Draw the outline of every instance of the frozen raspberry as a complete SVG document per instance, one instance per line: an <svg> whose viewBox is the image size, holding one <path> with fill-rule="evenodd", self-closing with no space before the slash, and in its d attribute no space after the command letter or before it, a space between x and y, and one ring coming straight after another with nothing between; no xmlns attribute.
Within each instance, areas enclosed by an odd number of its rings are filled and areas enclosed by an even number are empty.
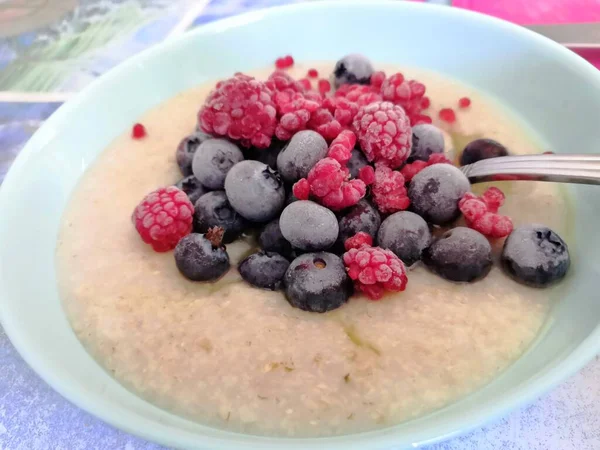
<svg viewBox="0 0 600 450"><path fill-rule="evenodd" d="M291 95L279 91L276 95L276 100L278 111L281 116L275 131L275 134L278 139L284 141L289 140L297 132L306 129L307 125L312 113L316 111L321 106L317 102L307 99L303 94L296 92Z"/></svg>
<svg viewBox="0 0 600 450"><path fill-rule="evenodd" d="M299 200L308 200L310 195L310 184L308 180L303 178L296 182L293 186L293 195Z"/></svg>
<svg viewBox="0 0 600 450"><path fill-rule="evenodd" d="M468 192L463 196L459 202L459 207L465 218L467 225L486 236L493 238L499 238L507 236L513 231L513 224L510 218L497 213L499 208L504 202L504 194L497 187L490 188L480 197Z"/></svg>
<svg viewBox="0 0 600 450"><path fill-rule="evenodd" d="M297 81L305 90L310 90L312 87L312 85L309 79L305 78L303 78Z"/></svg>
<svg viewBox="0 0 600 450"><path fill-rule="evenodd" d="M463 108L467 108L471 105L471 101L470 98L466 97L463 97L459 99L458 103L460 108L465 109Z"/></svg>
<svg viewBox="0 0 600 450"><path fill-rule="evenodd" d="M344 242L344 246L347 252L348 251L353 248L358 249L364 246L372 247L373 241L372 236L365 232L360 231L353 236L349 238Z"/></svg>
<svg viewBox="0 0 600 450"><path fill-rule="evenodd" d="M423 99L426 89L425 85L415 80L406 80L402 73L397 73L384 80L381 86L381 94L384 100L389 101L402 107L413 125L424 122L422 117L423 103Z"/></svg>
<svg viewBox="0 0 600 450"><path fill-rule="evenodd" d="M183 191L174 186L169 186L152 192L145 197L135 209L132 215L132 220L143 241L151 245L156 252L164 252L174 249L181 238L189 234L192 230L192 224L194 208L187 196Z"/></svg>
<svg viewBox="0 0 600 450"><path fill-rule="evenodd" d="M372 166L367 165L367 166L362 167L359 171L358 178L361 180L368 186L374 183L375 179L375 171Z"/></svg>
<svg viewBox="0 0 600 450"><path fill-rule="evenodd" d="M429 97L425 96L424 96L421 101L421 108L424 110L428 109L430 105L430 101Z"/></svg>
<svg viewBox="0 0 600 450"><path fill-rule="evenodd" d="M275 62L276 67L279 69L285 69L290 67L294 65L294 60L292 56L290 55L286 55L286 56L278 58Z"/></svg>
<svg viewBox="0 0 600 450"><path fill-rule="evenodd" d="M381 95L371 86L367 85L351 84L343 85L336 91L335 96L342 97L352 102L356 103L360 106L364 106L377 101L381 101L382 99Z"/></svg>
<svg viewBox="0 0 600 450"><path fill-rule="evenodd" d="M136 123L132 128L132 138L138 140L143 138L148 134L144 125L140 123Z"/></svg>
<svg viewBox="0 0 600 450"><path fill-rule="evenodd" d="M266 82L267 87L273 91L279 92L283 92L287 93L291 95L294 92L304 92L304 87L301 83L297 81L285 71L276 70L269 76ZM310 83L309 86L310 89Z"/></svg>
<svg viewBox="0 0 600 450"><path fill-rule="evenodd" d="M401 166L409 156L412 143L412 133L409 120L402 108L389 102L376 102L360 108L353 121L353 128L363 151L368 160L395 168Z"/></svg>
<svg viewBox="0 0 600 450"><path fill-rule="evenodd" d="M225 136L235 140L239 140L244 147L254 146L258 148L265 148L269 147L277 122L275 105L273 99L273 93L264 83L253 78L242 74L237 74L232 78L219 82L216 87L210 94L198 114L198 120L202 130L210 134Z"/></svg>
<svg viewBox="0 0 600 450"><path fill-rule="evenodd" d="M444 108L440 110L438 115L440 119L451 124L455 122L456 120L456 115L453 109L451 108Z"/></svg>
<svg viewBox="0 0 600 450"><path fill-rule="evenodd" d="M402 167L401 172L405 179L405 183L409 183L415 175L425 168L434 164L438 164L442 163L447 164L453 164L449 159L447 159L443 153L434 153L429 156L428 161L417 160Z"/></svg>
<svg viewBox="0 0 600 450"><path fill-rule="evenodd" d="M323 136L326 140L331 141L337 137L343 129L342 125L336 120L331 112L326 108L322 107L313 113L308 123L308 128L316 131Z"/></svg>
<svg viewBox="0 0 600 450"><path fill-rule="evenodd" d="M329 150L327 156L336 160L342 165L345 165L350 160L352 152L356 142L356 136L351 130L344 130L333 140L329 147Z"/></svg>
<svg viewBox="0 0 600 450"><path fill-rule="evenodd" d="M404 264L393 252L376 247L370 247L365 245L358 249L353 247L343 255L343 260L349 276L354 282L355 288L363 292L366 296L372 300L379 300L383 295L387 291L399 292L405 290L408 281Z"/></svg>
<svg viewBox="0 0 600 450"><path fill-rule="evenodd" d="M349 180L349 170L345 167L341 166L339 162L332 158L326 157L317 163L310 171L306 180L304 179L299 180L293 187L294 195L306 196L306 182L310 187L310 193L324 206L333 210L340 210L355 205L366 194L366 185L360 180Z"/></svg>
<svg viewBox="0 0 600 450"><path fill-rule="evenodd" d="M371 79L370 82L371 86L377 89L380 89L382 85L386 78L385 72L381 71L376 71L371 75Z"/></svg>
<svg viewBox="0 0 600 450"><path fill-rule="evenodd" d="M410 201L408 197L404 178L402 174L385 166L378 166L375 171L375 180L372 187L372 192L373 200L381 213L391 213L407 209L410 205Z"/></svg>
<svg viewBox="0 0 600 450"><path fill-rule="evenodd" d="M312 68L308 70L307 75L310 78L317 78L318 76L319 75L317 70L313 68Z"/></svg>
<svg viewBox="0 0 600 450"><path fill-rule="evenodd" d="M318 91L323 94L324 94L330 91L331 89L331 85L329 81L325 79L320 79L318 82Z"/></svg>

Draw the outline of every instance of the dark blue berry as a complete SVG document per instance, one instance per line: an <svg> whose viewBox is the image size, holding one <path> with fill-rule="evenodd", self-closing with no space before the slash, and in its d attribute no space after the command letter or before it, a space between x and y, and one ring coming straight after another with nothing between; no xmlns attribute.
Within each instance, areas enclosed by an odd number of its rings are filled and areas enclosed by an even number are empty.
<svg viewBox="0 0 600 450"><path fill-rule="evenodd" d="M413 210L428 222L438 225L448 224L458 218L460 214L458 203L465 193L470 190L470 183L464 174L457 168L449 164L435 164L424 169L413 178L408 189L408 194Z"/></svg>
<svg viewBox="0 0 600 450"><path fill-rule="evenodd" d="M203 195L208 192L208 188L207 190L193 174L184 178L174 185L186 193L190 201L193 204Z"/></svg>
<svg viewBox="0 0 600 450"><path fill-rule="evenodd" d="M321 313L335 309L345 304L353 291L351 281L347 275L343 262L338 256L325 252L304 254L293 260L285 274L284 279L286 298L291 305L306 311L317 312Z"/></svg>
<svg viewBox="0 0 600 450"><path fill-rule="evenodd" d="M280 228L284 238L290 242L293 246L305 251L323 250L332 246L337 239L339 230L338 221L334 213L330 210L314 202L305 200L299 200L288 205L283 211L280 217Z"/></svg>
<svg viewBox="0 0 600 450"><path fill-rule="evenodd" d="M286 257L290 257L293 251L292 246L282 235L279 223L279 219L275 219L264 227L258 238L259 246L265 251L278 253Z"/></svg>
<svg viewBox="0 0 600 450"><path fill-rule="evenodd" d="M205 234L191 233L180 240L175 249L174 255L177 267L182 274L187 278L193 281L211 281L219 278L228 271L230 266L229 257L225 249L221 244L221 236L222 230L216 232L217 228L214 228Z"/></svg>
<svg viewBox="0 0 600 450"><path fill-rule="evenodd" d="M237 239L248 226L248 222L233 209L230 204L224 191L213 191L202 196L195 202L194 227L195 232L204 233L214 226L224 228L224 235L223 239L224 243L230 243Z"/></svg>
<svg viewBox="0 0 600 450"><path fill-rule="evenodd" d="M465 227L458 227L444 233L441 237L433 242L423 253L422 257L425 264L434 272L446 279L459 282L470 282L485 277L491 268L492 264L490 243L483 235L476 231Z"/></svg>
<svg viewBox="0 0 600 450"><path fill-rule="evenodd" d="M279 254L271 252L266 252L260 251L249 256L240 262L238 269L243 279L252 285L260 288L272 290L280 290L283 286L283 278L287 269L290 264L288 260Z"/></svg>
<svg viewBox="0 0 600 450"><path fill-rule="evenodd" d="M272 170L277 170L277 159L279 154L284 147L288 142L281 141L273 137L271 145L268 148L264 149L252 147L245 152L246 159L259 161L269 166Z"/></svg>
<svg viewBox="0 0 600 450"><path fill-rule="evenodd" d="M363 152L359 149L352 149L351 157L347 164L349 170L352 178L358 178L360 169L361 169L369 164Z"/></svg>
<svg viewBox="0 0 600 450"><path fill-rule="evenodd" d="M336 88L343 84L369 84L372 75L374 71L373 67L369 59L360 54L351 54L344 57L337 62L333 71L334 79L334 84Z"/></svg>
<svg viewBox="0 0 600 450"><path fill-rule="evenodd" d="M291 183L298 181L299 179L307 177L310 170L316 163L327 155L328 147L327 143L323 137L317 132L309 130L297 132L279 154L277 158L277 168L282 177L286 182Z"/></svg>
<svg viewBox="0 0 600 450"><path fill-rule="evenodd" d="M428 161L431 154L438 153L444 153L444 138L442 132L436 126L429 124L420 124L412 127L412 144L411 153L407 161L409 164L417 160Z"/></svg>
<svg viewBox="0 0 600 450"><path fill-rule="evenodd" d="M568 246L560 236L550 229L541 225L524 225L516 228L508 237L505 242L501 258L503 266L507 273L512 276L515 280L534 287L546 287L563 278L566 274L570 265L570 258Z"/></svg>
<svg viewBox="0 0 600 450"><path fill-rule="evenodd" d="M401 211L391 215L384 220L379 229L378 236L378 245L383 248L391 250L394 253L403 261L405 265L410 266L420 260L424 249L428 247L431 241L431 235L427 223L419 215L406 211Z"/></svg>
<svg viewBox="0 0 600 450"><path fill-rule="evenodd" d="M480 160L504 156L508 156L509 153L506 147L498 142L491 139L477 139L468 144L464 149L460 157L460 165L462 166L476 162Z"/></svg>
<svg viewBox="0 0 600 450"><path fill-rule="evenodd" d="M212 138L213 137L201 131L197 131L192 134L182 139L177 148L176 153L176 160L181 172L185 176L192 175L192 162L196 151L203 142Z"/></svg>
<svg viewBox="0 0 600 450"><path fill-rule="evenodd" d="M201 144L195 154L192 164L192 169L195 176L199 179L202 184L210 189L223 189L226 175L233 166L244 159L242 152L234 143L224 139L210 139Z"/></svg>
<svg viewBox="0 0 600 450"><path fill-rule="evenodd" d="M284 207L286 194L283 182L278 174L265 164L258 161L247 160L236 164L229 172L225 180L225 191L230 203L235 210L246 219L256 222L267 222L276 217Z"/></svg>
<svg viewBox="0 0 600 450"><path fill-rule="evenodd" d="M377 233L381 224L381 217L378 211L365 199L359 201L356 205L348 209L346 213L340 218L338 223L339 227L339 233L335 248L336 252L344 252L344 242L349 238L360 232L367 232L373 239L374 244L377 238Z"/></svg>

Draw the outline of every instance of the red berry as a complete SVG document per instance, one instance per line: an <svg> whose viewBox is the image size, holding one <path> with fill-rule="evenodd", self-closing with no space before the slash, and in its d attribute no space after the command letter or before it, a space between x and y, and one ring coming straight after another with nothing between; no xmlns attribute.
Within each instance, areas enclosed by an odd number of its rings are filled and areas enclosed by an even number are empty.
<svg viewBox="0 0 600 450"><path fill-rule="evenodd" d="M375 71L371 76L370 85L377 89L381 87L386 78L385 72L381 71Z"/></svg>
<svg viewBox="0 0 600 450"><path fill-rule="evenodd" d="M378 166L375 171L375 180L372 186L372 192L373 200L380 212L385 213L391 213L407 209L410 205L410 201L408 197L404 178L402 174L385 166Z"/></svg>
<svg viewBox="0 0 600 450"><path fill-rule="evenodd" d="M228 137L235 140L239 140L242 145L246 147L254 146L258 148L269 148L277 123L275 104L273 100L273 93L266 84L251 77L237 73L234 77L217 83L216 87L210 94L198 114L198 121L203 131L212 134Z"/></svg>
<svg viewBox="0 0 600 450"><path fill-rule="evenodd" d="M330 91L331 89L331 85L329 81L325 79L320 79L318 82L318 89L320 93L324 94Z"/></svg>
<svg viewBox="0 0 600 450"><path fill-rule="evenodd" d="M144 125L140 123L136 123L132 128L132 138L135 139L141 139L143 138L148 134Z"/></svg>
<svg viewBox="0 0 600 450"><path fill-rule="evenodd" d="M331 141L337 137L344 127L336 120L331 112L326 108L320 108L312 114L308 124L308 128L316 131L324 137L327 141Z"/></svg>
<svg viewBox="0 0 600 450"><path fill-rule="evenodd" d="M312 86L312 85L309 79L305 78L303 78L299 80L298 83L300 83L305 90L310 90Z"/></svg>
<svg viewBox="0 0 600 450"><path fill-rule="evenodd" d="M353 236L349 238L344 242L344 246L347 251L353 248L357 249L366 246L371 247L373 243L373 239L370 234L361 231L357 233Z"/></svg>
<svg viewBox="0 0 600 450"><path fill-rule="evenodd" d="M161 188L147 195L135 209L132 215L132 220L143 241L151 245L156 252L164 252L174 249L179 240L191 232L194 208L187 195L176 187L170 186L165 188Z"/></svg>
<svg viewBox="0 0 600 450"><path fill-rule="evenodd" d="M271 91L283 92L287 93L291 95L295 92L304 92L304 87L301 83L297 81L286 72L281 70L276 70L270 75L265 83L269 89L273 90Z"/></svg>
<svg viewBox="0 0 600 450"><path fill-rule="evenodd" d="M287 93L281 92L276 93L276 101L280 117L275 132L277 138L284 141L290 139L297 132L306 129L307 125L312 113L318 109L320 105L314 101L306 99L302 93L294 92L291 96Z"/></svg>
<svg viewBox="0 0 600 450"><path fill-rule="evenodd" d="M353 128L362 149L369 161L386 165L392 168L399 167L409 156L412 143L412 133L409 120L402 108L389 102L375 102L360 108L353 121Z"/></svg>
<svg viewBox="0 0 600 450"><path fill-rule="evenodd" d="M310 184L307 179L303 178L296 182L293 186L293 193L295 197L299 200L308 200L310 195Z"/></svg>
<svg viewBox="0 0 600 450"><path fill-rule="evenodd" d="M415 80L406 80L402 73L397 73L384 80L380 88L383 99L391 102L402 107L409 118L412 126L416 125L422 114L424 100L423 100L426 89L425 85Z"/></svg>
<svg viewBox="0 0 600 450"><path fill-rule="evenodd" d="M343 84L335 93L335 97L342 97L361 106L364 106L377 101L381 101L382 99L381 95L372 86L356 84Z"/></svg>
<svg viewBox="0 0 600 450"><path fill-rule="evenodd" d="M504 194L498 188L492 187L487 190L480 198L470 192L466 193L459 202L459 207L464 216L468 226L491 238L499 238L507 236L513 231L513 224L510 218L497 213L498 209L504 202Z"/></svg>
<svg viewBox="0 0 600 450"><path fill-rule="evenodd" d="M463 108L467 108L471 105L471 101L470 98L466 97L463 97L459 99L459 107L465 109Z"/></svg>
<svg viewBox="0 0 600 450"><path fill-rule="evenodd" d="M318 71L316 69L312 68L308 70L307 75L310 78L317 78L318 76Z"/></svg>
<svg viewBox="0 0 600 450"><path fill-rule="evenodd" d="M294 60L292 56L290 55L288 55L284 57L284 60L288 68L294 65Z"/></svg>
<svg viewBox="0 0 600 450"><path fill-rule="evenodd" d="M451 108L444 108L439 111L439 118L444 121L450 123L454 123L456 120L456 116L454 110Z"/></svg>
<svg viewBox="0 0 600 450"><path fill-rule="evenodd" d="M356 103L349 101L345 98L330 98L328 103L334 102L335 107L333 111L334 118L344 127L350 127L358 111L359 107Z"/></svg>
<svg viewBox="0 0 600 450"><path fill-rule="evenodd" d="M426 167L436 164L443 163L448 164L452 164L452 162L446 158L446 156L442 153L434 153L429 156L428 161L417 160L412 163L406 165L402 167L401 172L405 179L406 184L410 182L414 176Z"/></svg>
<svg viewBox="0 0 600 450"><path fill-rule="evenodd" d="M430 101L429 97L424 96L421 101L421 107L423 110L428 109L430 105Z"/></svg>
<svg viewBox="0 0 600 450"><path fill-rule="evenodd" d="M294 62L292 55L288 55L283 57L277 58L275 62L275 66L279 69L285 69L290 67L293 66Z"/></svg>
<svg viewBox="0 0 600 450"><path fill-rule="evenodd" d="M386 291L390 291L397 292L405 290L408 281L404 264L393 252L376 247L372 247L364 245L360 248L350 248L343 256L343 260L349 276L354 282L356 289L362 291L366 296L372 300L377 300L381 298Z"/></svg>
<svg viewBox="0 0 600 450"><path fill-rule="evenodd" d="M375 179L375 171L372 166L368 165L363 167L359 170L358 178L361 180L368 186L374 183Z"/></svg>
<svg viewBox="0 0 600 450"><path fill-rule="evenodd" d="M356 143L356 136L351 130L344 130L331 142L327 156L336 160L342 165L345 165L350 160L352 151Z"/></svg>

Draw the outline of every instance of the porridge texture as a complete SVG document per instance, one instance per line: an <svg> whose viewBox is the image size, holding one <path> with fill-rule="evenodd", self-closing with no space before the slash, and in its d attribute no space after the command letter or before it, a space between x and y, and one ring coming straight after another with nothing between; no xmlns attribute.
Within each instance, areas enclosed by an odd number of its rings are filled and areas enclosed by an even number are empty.
<svg viewBox="0 0 600 450"><path fill-rule="evenodd" d="M235 269L237 263L254 245L249 237L227 245L233 268L218 283L194 283L181 276L174 263L173 252L157 253L140 239L131 223L131 214L141 197L160 186L173 184L182 178L173 155L178 142L195 128L198 109L213 83L180 94L139 118L148 132L146 139L132 140L129 131L114 141L84 175L66 211L57 249L59 282L65 309L77 336L96 360L122 384L155 404L205 424L247 433L290 436L314 436L352 433L390 426L443 406L487 384L526 350L542 327L551 305L551 290L537 290L512 282L496 264L486 279L467 285L448 283L419 265L408 271L408 286L405 292L391 294L376 302L357 295L338 310L319 315L292 308L281 293L256 289L243 282ZM432 103L429 111L437 125L446 131L446 152L453 160L471 139L483 137L495 139L515 153L538 153L547 150L534 141L516 119L484 96L456 82L425 72L405 70L406 74L425 83ZM569 238L568 203L557 185L531 182L499 182L507 197L501 212L512 217L516 225L541 222ZM459 98L467 96L473 101L469 109L456 109L457 121L451 126L437 120L437 111L446 106L456 107ZM331 64L296 65L291 72L301 78L309 67L317 67L322 74L331 72ZM495 259L501 249L501 242L493 245ZM476 186L473 191L481 193L487 186ZM266 78L271 69L256 74Z"/></svg>

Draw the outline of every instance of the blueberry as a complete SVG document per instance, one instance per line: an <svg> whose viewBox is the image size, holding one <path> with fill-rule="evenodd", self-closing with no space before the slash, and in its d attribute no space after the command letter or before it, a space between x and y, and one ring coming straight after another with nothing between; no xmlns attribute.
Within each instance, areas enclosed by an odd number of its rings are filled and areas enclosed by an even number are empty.
<svg viewBox="0 0 600 450"><path fill-rule="evenodd" d="M534 287L546 287L563 278L566 274L570 265L570 258L568 246L560 236L550 229L541 225L526 225L515 228L505 241L501 259L504 268L508 274L518 281Z"/></svg>
<svg viewBox="0 0 600 450"><path fill-rule="evenodd" d="M229 257L225 249L221 244L221 236L222 230L216 231L219 228L214 228L205 234L191 233L180 240L175 249L174 255L177 267L182 274L187 278L193 281L208 281L215 280L219 278L228 271L230 266Z"/></svg>
<svg viewBox="0 0 600 450"><path fill-rule="evenodd" d="M186 193L191 203L193 204L203 195L209 191L206 189L194 175L189 175L178 182L174 185Z"/></svg>
<svg viewBox="0 0 600 450"><path fill-rule="evenodd" d="M307 177L310 170L316 163L327 155L328 147L327 143L323 137L317 132L309 130L297 132L279 154L277 158L277 168L282 177L286 182L291 183L298 181L299 179Z"/></svg>
<svg viewBox="0 0 600 450"><path fill-rule="evenodd" d="M379 213L368 201L363 199L354 206L349 209L346 214L339 219L339 235L335 247L338 252L344 252L344 242L349 238L360 232L367 232L372 238L375 243L378 230L381 224L381 217Z"/></svg>
<svg viewBox="0 0 600 450"><path fill-rule="evenodd" d="M306 311L317 312L321 313L335 309L345 304L353 291L351 281L347 274L342 260L336 255L325 252L304 254L293 260L285 274L284 279L286 298L291 305Z"/></svg>
<svg viewBox="0 0 600 450"><path fill-rule="evenodd" d="M284 205L286 193L283 183L278 173L274 171L265 164L258 161L247 160L236 164L229 172L225 180L225 191L230 203L235 210L246 219L256 222L266 222L276 217L281 211Z"/></svg>
<svg viewBox="0 0 600 450"><path fill-rule="evenodd" d="M280 225L281 231L285 239L289 241L293 246L306 251L322 250L331 247L335 242L338 236L339 228L337 219L334 213L330 210L311 201L303 200L299 200L287 206L283 211L280 217Z"/></svg>
<svg viewBox="0 0 600 450"><path fill-rule="evenodd" d="M433 125L429 124L420 124L412 127L412 146L411 153L407 161L409 164L417 160L427 161L430 155L436 153L444 153L444 137L441 131Z"/></svg>
<svg viewBox="0 0 600 450"><path fill-rule="evenodd" d="M464 227L458 227L448 231L430 245L423 253L423 261L431 270L446 279L459 282L470 282L484 277L492 267L491 246L487 239L477 231Z"/></svg>
<svg viewBox="0 0 600 450"><path fill-rule="evenodd" d="M226 175L233 166L244 159L242 152L234 143L224 139L211 139L204 142L200 145L195 153L192 164L192 169L195 176L199 179L202 184L211 189L223 189Z"/></svg>
<svg viewBox="0 0 600 450"><path fill-rule="evenodd" d="M292 256L292 245L282 235L279 223L279 219L275 219L264 227L258 238L259 245L264 251L271 252L275 252L287 257Z"/></svg>
<svg viewBox="0 0 600 450"><path fill-rule="evenodd" d="M208 229L216 226L224 229L224 235L223 239L224 243L228 243L232 242L239 237L242 232L248 227L248 222L233 209L230 204L224 191L214 191L206 194L199 198L195 203L194 226L195 231L201 233L206 233Z"/></svg>
<svg viewBox="0 0 600 450"><path fill-rule="evenodd" d="M347 164L349 170L352 178L358 178L359 173L360 169L361 169L369 164L365 156L361 150L356 148L352 150L351 157Z"/></svg>
<svg viewBox="0 0 600 450"><path fill-rule="evenodd" d="M498 142L491 139L478 139L469 143L464 149L460 158L460 165L462 166L476 162L480 160L504 156L508 156L508 149Z"/></svg>
<svg viewBox="0 0 600 450"><path fill-rule="evenodd" d="M261 251L253 254L241 261L238 267L240 274L245 281L254 286L265 289L274 290L278 290L282 288L284 275L290 264L288 260L279 254L271 252L265 252Z"/></svg>
<svg viewBox="0 0 600 450"><path fill-rule="evenodd" d="M460 216L460 212L458 206L458 202L466 192L470 191L470 183L464 174L457 168L449 164L435 164L424 169L413 178L408 189L408 194L413 210L428 222L438 225L448 224Z"/></svg>
<svg viewBox="0 0 600 450"><path fill-rule="evenodd" d="M281 141L273 137L271 145L268 148L264 149L252 147L245 152L246 159L259 161L269 166L272 170L277 170L277 158L279 154L287 142Z"/></svg>
<svg viewBox="0 0 600 450"><path fill-rule="evenodd" d="M334 76L334 84L336 88L343 84L369 84L371 76L374 71L374 69L369 59L360 54L351 54L342 58L336 63L333 74Z"/></svg>
<svg viewBox="0 0 600 450"><path fill-rule="evenodd" d="M431 234L427 224L419 215L406 211L401 211L391 215L384 220L379 229L378 236L378 245L383 248L391 250L395 254L409 267L421 259L423 250L428 247L431 241Z"/></svg>
<svg viewBox="0 0 600 450"><path fill-rule="evenodd" d="M203 142L212 138L211 136L201 131L197 131L192 134L182 139L177 148L176 153L176 160L181 172L185 176L192 175L192 163L196 150Z"/></svg>

